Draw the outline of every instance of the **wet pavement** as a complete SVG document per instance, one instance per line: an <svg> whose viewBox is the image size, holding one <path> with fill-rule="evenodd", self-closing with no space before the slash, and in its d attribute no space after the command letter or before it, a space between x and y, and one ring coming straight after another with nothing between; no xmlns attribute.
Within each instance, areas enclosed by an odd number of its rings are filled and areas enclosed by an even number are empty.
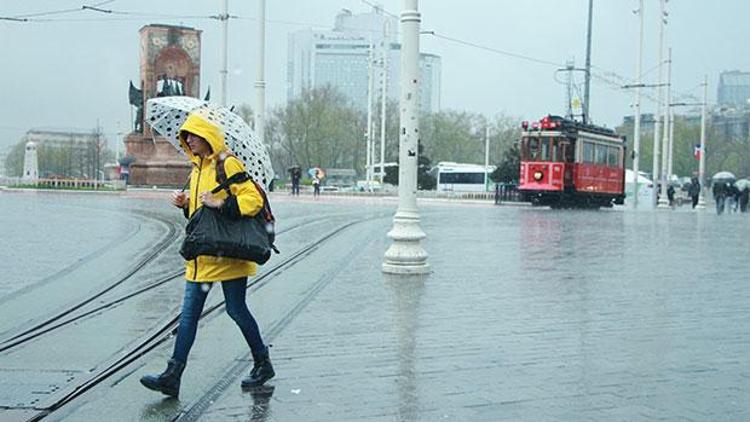
<svg viewBox="0 0 750 422"><path fill-rule="evenodd" d="M183 380L179 402L141 388L138 378L145 373L161 371L172 350L172 338L50 415L49 420L245 420L266 421L519 420L750 420L750 289L746 248L750 237L749 216L691 212L685 208L667 212L579 211L425 201L419 206L433 273L422 279L393 279L379 270L396 204L393 199L325 198L315 201L274 194L272 200L279 222L281 254L263 268L314 242L316 247L249 290L248 302L268 342L277 376L262 389L242 393L238 384L250 367L243 338L223 311L202 321ZM27 233L30 240L65 249L62 253L26 245L4 249L1 266L4 272L0 332L12 333L22 321L11 310L42 315L31 303L61 307L83 296L101 282L88 274L122 272L143 254L143 246L163 239L170 224L183 225L157 192L125 197L0 194L3 210L12 198L13 214L0 210L2 222L13 221L12 231L3 223L3 239ZM180 305L183 281L178 277L153 290L0 355L0 419L24 418L55 396L41 387L63 389L124 351L137 338L147 335ZM143 285L159 274L180 269L174 243L116 290ZM19 209L25 216L52 220L43 230L17 215ZM207 308L223 299L219 290L210 293ZM84 263L61 276L55 274L77 260ZM349 222L355 223L324 240L319 240ZM34 395L41 397L37 403L21 408ZM122 238L116 253L106 246ZM36 292L58 290L53 299Z"/></svg>

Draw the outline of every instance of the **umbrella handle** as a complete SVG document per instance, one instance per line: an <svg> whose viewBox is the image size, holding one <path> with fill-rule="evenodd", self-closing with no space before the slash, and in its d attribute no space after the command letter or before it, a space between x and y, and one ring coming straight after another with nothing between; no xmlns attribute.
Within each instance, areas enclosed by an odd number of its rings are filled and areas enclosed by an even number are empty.
<svg viewBox="0 0 750 422"><path fill-rule="evenodd" d="M191 179L190 174L187 179L180 192L184 192L189 186L190 180Z"/></svg>

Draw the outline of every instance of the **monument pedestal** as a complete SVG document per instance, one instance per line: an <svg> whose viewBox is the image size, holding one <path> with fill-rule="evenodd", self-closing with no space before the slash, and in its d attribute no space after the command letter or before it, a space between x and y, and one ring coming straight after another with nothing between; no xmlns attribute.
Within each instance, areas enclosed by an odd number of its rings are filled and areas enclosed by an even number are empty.
<svg viewBox="0 0 750 422"><path fill-rule="evenodd" d="M136 159L129 167L130 172L128 184L133 185L176 187L182 187L188 179L192 165L186 156L180 152L169 142L158 137L154 138L137 132L133 132L126 136L124 141L127 154L132 156Z"/></svg>

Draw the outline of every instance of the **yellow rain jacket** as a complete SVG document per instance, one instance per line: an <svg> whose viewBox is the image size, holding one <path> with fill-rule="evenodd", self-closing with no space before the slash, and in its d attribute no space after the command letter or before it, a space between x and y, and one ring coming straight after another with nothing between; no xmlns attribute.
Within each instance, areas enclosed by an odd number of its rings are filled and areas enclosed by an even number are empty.
<svg viewBox="0 0 750 422"><path fill-rule="evenodd" d="M201 193L209 191L218 186L216 164L219 154L226 154L228 150L224 142L224 136L220 128L210 122L198 112L191 113L180 129L181 146L189 157L193 165L190 181L188 216L192 216L195 211L202 206L199 197ZM211 282L229 280L254 275L257 267L256 263L245 260L201 255L190 261L186 261L186 271L185 276L188 281L201 282ZM236 199L236 203L242 216L254 216L263 208L263 199L251 180L230 186L231 193ZM193 154L185 141L188 131L207 140L213 152L209 157L202 158ZM243 163L234 156L227 156L223 163L227 178L245 170ZM223 190L213 195L218 198L227 200L228 194Z"/></svg>

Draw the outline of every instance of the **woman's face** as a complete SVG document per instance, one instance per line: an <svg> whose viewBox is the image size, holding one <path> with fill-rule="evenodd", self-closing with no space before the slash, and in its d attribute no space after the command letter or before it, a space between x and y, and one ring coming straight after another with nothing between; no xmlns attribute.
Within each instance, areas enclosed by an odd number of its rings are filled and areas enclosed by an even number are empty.
<svg viewBox="0 0 750 422"><path fill-rule="evenodd" d="M204 158L209 155L210 155L212 151L210 146L207 141L203 138L199 136L192 133L188 133L186 138L186 142L190 149L192 153L196 155Z"/></svg>

